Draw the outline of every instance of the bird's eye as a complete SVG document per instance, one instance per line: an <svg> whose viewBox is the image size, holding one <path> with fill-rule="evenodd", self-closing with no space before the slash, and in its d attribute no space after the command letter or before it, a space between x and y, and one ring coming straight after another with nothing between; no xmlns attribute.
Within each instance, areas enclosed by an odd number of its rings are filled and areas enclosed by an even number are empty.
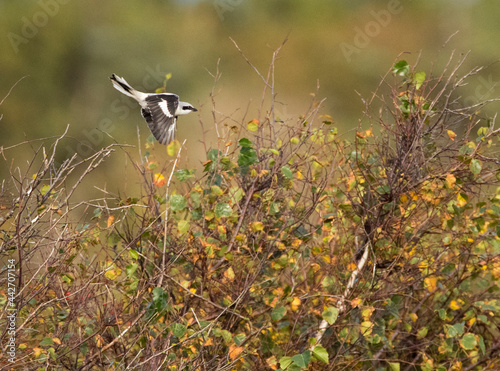
<svg viewBox="0 0 500 371"><path fill-rule="evenodd" d="M187 106L183 106L183 110L191 110L192 108L193 107Z"/></svg>

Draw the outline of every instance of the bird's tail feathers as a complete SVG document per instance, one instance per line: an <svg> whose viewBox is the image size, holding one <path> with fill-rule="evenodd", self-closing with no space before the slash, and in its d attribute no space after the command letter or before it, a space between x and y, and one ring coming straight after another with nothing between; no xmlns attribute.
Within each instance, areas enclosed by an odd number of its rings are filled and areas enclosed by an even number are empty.
<svg viewBox="0 0 500 371"><path fill-rule="evenodd" d="M131 87L124 78L120 77L113 73L110 79L112 81L113 87L122 93L139 101L143 99L142 95L146 95L145 94L138 91Z"/></svg>

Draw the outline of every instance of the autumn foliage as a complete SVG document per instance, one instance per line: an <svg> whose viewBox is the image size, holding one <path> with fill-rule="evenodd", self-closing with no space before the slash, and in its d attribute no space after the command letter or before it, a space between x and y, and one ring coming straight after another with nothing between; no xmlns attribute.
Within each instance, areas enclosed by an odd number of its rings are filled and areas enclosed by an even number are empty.
<svg viewBox="0 0 500 371"><path fill-rule="evenodd" d="M139 161L134 160L143 193L127 196L106 195L101 199L74 204L71 197L79 182L116 150L129 150L113 144L80 163L75 157L56 167L53 160L58 141L37 150L32 164L5 180L2 197L2 259L16 259L20 279L17 299L17 366L21 369L116 370L309 370L364 369L397 370L500 369L500 303L500 212L498 142L494 121L481 115L484 103L465 108L460 101L460 86L475 70L460 76L461 59L452 58L440 75L427 74L401 60L394 65L366 105L364 117L356 131L340 135L332 118L321 113L321 103L313 99L309 110L296 119L281 117L272 86L275 54L269 73L263 76L265 87L260 117L237 120L217 115L214 96L214 122L203 126L215 126L219 135L218 147L209 149L198 170L183 166L182 155L188 143L172 142L165 161L147 151ZM92 211L86 222L75 222L70 216L83 209ZM73 172L80 175L71 182L67 176ZM9 368L5 354L0 363ZM0 301L7 301L4 289Z"/></svg>

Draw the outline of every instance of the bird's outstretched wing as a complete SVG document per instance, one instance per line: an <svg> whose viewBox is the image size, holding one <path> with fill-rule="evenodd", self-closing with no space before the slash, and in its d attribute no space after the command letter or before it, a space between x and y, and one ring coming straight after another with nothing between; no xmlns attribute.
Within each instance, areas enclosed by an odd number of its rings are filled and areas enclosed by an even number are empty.
<svg viewBox="0 0 500 371"><path fill-rule="evenodd" d="M169 144L174 138L177 118L175 113L179 103L179 99L177 95L173 94L152 94L145 99L147 106L142 109L141 112L155 138L162 144Z"/></svg>

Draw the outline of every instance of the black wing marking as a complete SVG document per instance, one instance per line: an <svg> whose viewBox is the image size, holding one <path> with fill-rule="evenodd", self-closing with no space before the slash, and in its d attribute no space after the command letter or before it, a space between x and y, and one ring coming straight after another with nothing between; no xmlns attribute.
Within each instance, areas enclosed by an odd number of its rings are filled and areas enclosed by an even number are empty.
<svg viewBox="0 0 500 371"><path fill-rule="evenodd" d="M174 133L175 135L177 116L176 118L175 113L179 103L179 99L177 95L173 94L158 94L148 96L145 100L147 104L147 108L143 108L141 112L155 138L162 144L167 144L174 140Z"/></svg>

